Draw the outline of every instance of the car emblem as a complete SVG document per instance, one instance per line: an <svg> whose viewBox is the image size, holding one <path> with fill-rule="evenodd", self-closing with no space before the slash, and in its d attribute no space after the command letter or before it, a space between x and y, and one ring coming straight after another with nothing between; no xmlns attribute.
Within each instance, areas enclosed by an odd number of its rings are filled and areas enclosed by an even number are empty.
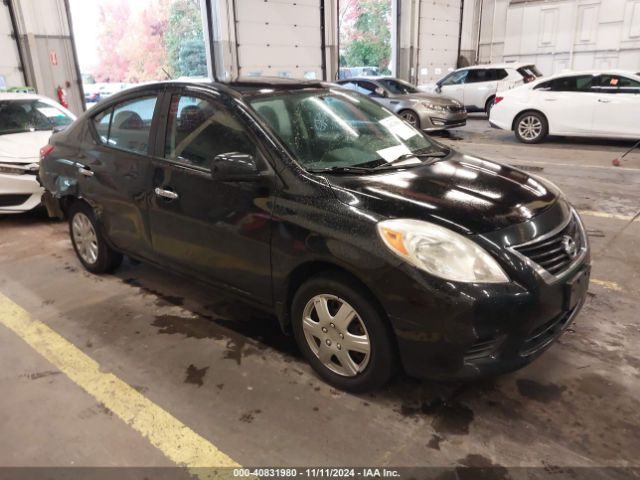
<svg viewBox="0 0 640 480"><path fill-rule="evenodd" d="M569 257L573 259L577 254L577 247L575 242L572 237L568 236L569 235L564 235L561 242L564 250Z"/></svg>

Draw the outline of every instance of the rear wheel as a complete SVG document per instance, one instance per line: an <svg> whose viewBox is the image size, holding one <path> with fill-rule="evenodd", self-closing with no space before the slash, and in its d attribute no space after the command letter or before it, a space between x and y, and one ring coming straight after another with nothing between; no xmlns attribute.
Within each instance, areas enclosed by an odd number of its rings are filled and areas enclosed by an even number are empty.
<svg viewBox="0 0 640 480"><path fill-rule="evenodd" d="M525 112L516 119L514 126L514 132L518 140L524 143L532 144L541 142L548 135L548 123L544 115L538 112Z"/></svg>
<svg viewBox="0 0 640 480"><path fill-rule="evenodd" d="M78 201L71 206L68 213L70 235L74 249L79 259L85 268L89 271L96 274L105 273L109 273L115 270L122 262L122 254L111 249L107 244L102 234L92 209L86 202Z"/></svg>
<svg viewBox="0 0 640 480"><path fill-rule="evenodd" d="M414 112L410 110L405 110L401 112L400 111L400 116L408 123L412 126L418 129L420 129L420 121L418 115Z"/></svg>
<svg viewBox="0 0 640 480"><path fill-rule="evenodd" d="M395 357L391 337L384 318L364 290L354 286L353 282L339 274L317 276L303 284L296 293L292 305L292 325L295 338L300 349L314 370L331 385L347 391L358 392L373 390L387 383L394 371Z"/></svg>

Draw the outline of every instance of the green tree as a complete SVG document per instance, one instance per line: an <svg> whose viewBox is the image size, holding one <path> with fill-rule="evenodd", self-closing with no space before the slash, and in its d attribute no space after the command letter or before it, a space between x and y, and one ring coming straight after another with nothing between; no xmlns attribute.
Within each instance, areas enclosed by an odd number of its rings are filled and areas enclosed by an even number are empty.
<svg viewBox="0 0 640 480"><path fill-rule="evenodd" d="M203 76L207 73L205 48L200 4L200 0L174 0L170 5L168 23L165 40L169 73L174 77L187 76Z"/></svg>
<svg viewBox="0 0 640 480"><path fill-rule="evenodd" d="M391 56L391 34L390 30L391 12L391 0L360 0L358 7L358 16L349 30L352 37L351 41L347 46L344 55L346 62L345 66L377 66L382 71L386 70L389 64Z"/></svg>

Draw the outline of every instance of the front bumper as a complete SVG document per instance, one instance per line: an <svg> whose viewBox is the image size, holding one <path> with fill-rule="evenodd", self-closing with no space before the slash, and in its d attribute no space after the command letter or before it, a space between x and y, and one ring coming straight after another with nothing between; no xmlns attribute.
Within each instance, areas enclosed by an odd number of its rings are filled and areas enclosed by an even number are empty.
<svg viewBox="0 0 640 480"><path fill-rule="evenodd" d="M40 200L43 190L36 180L36 176L31 174L16 175L12 174L0 174L0 214L10 214L26 212L36 207L40 204Z"/></svg>
<svg viewBox="0 0 640 480"><path fill-rule="evenodd" d="M444 112L438 111L426 110L419 113L421 129L426 132L445 130L451 128L457 128L466 125L467 115L467 111L453 112Z"/></svg>
<svg viewBox="0 0 640 480"><path fill-rule="evenodd" d="M510 274L512 282L504 284L473 284L450 282L436 278L411 267L403 265L386 275L382 284L377 285L377 294L389 318L397 340L399 354L406 373L411 376L445 380L465 379L498 374L519 369L534 360L553 344L575 319L585 302L590 272L590 259L587 245L585 255L580 257L560 276L551 280L542 276L516 256L512 257L515 267ZM554 211L543 215L548 221L555 217ZM504 232L495 232L498 238ZM512 256L506 250L504 256Z"/></svg>

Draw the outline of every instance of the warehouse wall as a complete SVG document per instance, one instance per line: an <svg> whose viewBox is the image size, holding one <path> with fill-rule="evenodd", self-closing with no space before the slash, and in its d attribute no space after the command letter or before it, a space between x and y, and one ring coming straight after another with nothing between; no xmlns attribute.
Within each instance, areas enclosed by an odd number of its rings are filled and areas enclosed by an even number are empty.
<svg viewBox="0 0 640 480"><path fill-rule="evenodd" d="M549 74L568 69L622 68L636 70L640 69L640 0L478 0L474 4L475 16L482 9L479 62L522 61L536 63L543 73ZM474 36L465 30L464 45L473 44Z"/></svg>
<svg viewBox="0 0 640 480"><path fill-rule="evenodd" d="M0 90L12 87L25 86L25 80L22 71L22 67L19 56L16 41L13 35L13 31L9 6L4 3L0 3L0 52L3 52L0 56Z"/></svg>
<svg viewBox="0 0 640 480"><path fill-rule="evenodd" d="M57 100L56 88L61 85L67 92L67 98L71 110L77 114L84 110L83 95L77 65L77 61L71 36L70 19L65 0L10 0L14 10L17 24L18 38L24 64L22 65L28 86L35 88L38 93ZM26 83L22 79L21 84Z"/></svg>

